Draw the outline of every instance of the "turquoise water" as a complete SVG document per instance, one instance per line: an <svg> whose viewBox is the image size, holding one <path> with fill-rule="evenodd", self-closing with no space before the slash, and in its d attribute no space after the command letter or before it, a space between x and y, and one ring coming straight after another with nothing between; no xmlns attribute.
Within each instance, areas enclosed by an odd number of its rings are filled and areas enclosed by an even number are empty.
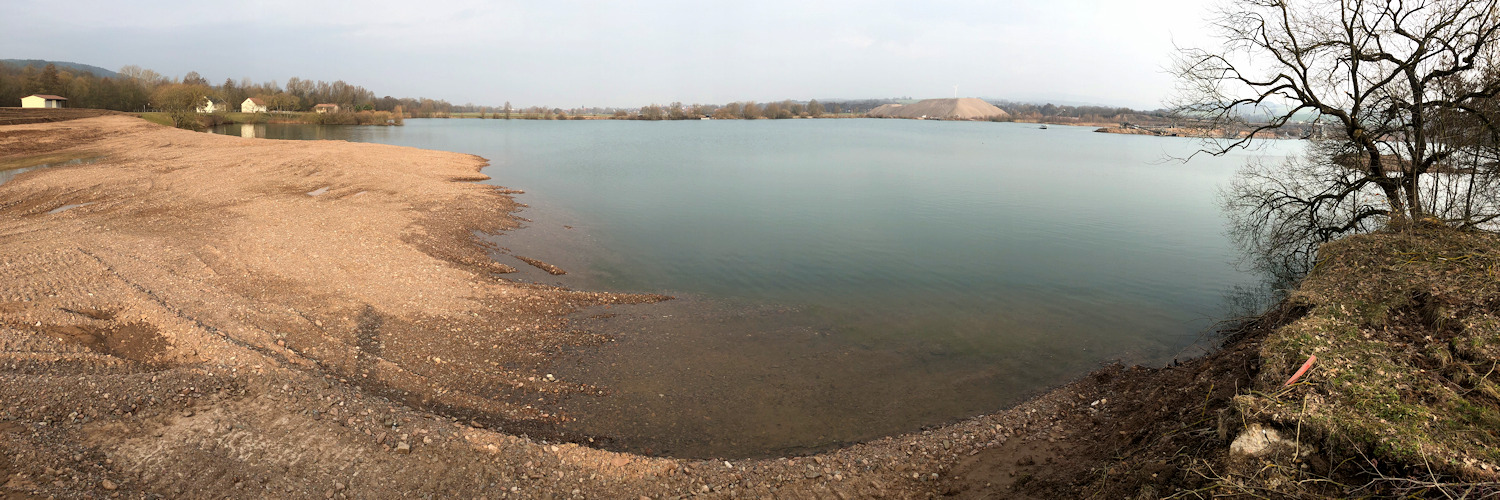
<svg viewBox="0 0 1500 500"><path fill-rule="evenodd" d="M1186 164L1164 159L1191 153L1198 144L1190 139L1098 134L1087 128L998 123L891 120L629 121L411 120L403 127L260 126L259 136L367 141L477 154L491 160L489 182L520 190L528 227L496 238L506 250L561 266L570 273L556 278L525 267L515 278L583 289L662 293L680 297L664 304L609 309L610 318L579 319L578 326L612 333L620 340L609 347L563 357L554 367L558 376L608 387L609 396L568 400L559 409L578 418L568 425L615 447L660 455L736 457L812 451L993 411L1115 360L1158 365L1201 352L1208 328L1228 314L1227 292L1258 280L1234 268L1238 256L1227 240L1214 197L1248 156L1200 157ZM1282 154L1297 144L1288 142L1254 154Z"/></svg>

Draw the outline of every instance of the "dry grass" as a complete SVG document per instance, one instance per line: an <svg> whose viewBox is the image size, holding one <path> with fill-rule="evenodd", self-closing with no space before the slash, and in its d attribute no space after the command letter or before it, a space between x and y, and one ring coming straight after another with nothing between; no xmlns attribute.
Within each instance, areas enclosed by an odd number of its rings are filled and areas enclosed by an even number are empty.
<svg viewBox="0 0 1500 500"><path fill-rule="evenodd" d="M1500 466L1500 392L1495 381L1500 380L1500 282L1495 277L1500 261L1500 235L1426 228L1417 230L1352 237L1323 246L1319 265L1290 299L1311 308L1307 316L1274 332L1262 345L1263 366L1257 389L1236 398L1236 408L1250 420L1277 423L1322 448L1335 474L1357 472L1370 477L1421 477L1436 483L1495 481ZM1318 355L1316 367L1292 387L1283 388L1284 381L1311 355Z"/></svg>

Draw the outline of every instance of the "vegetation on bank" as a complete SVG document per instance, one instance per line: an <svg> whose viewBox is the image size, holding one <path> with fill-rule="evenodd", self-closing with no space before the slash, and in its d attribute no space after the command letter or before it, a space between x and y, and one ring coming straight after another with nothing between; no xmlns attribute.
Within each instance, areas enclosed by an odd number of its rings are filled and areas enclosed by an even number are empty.
<svg viewBox="0 0 1500 500"><path fill-rule="evenodd" d="M1255 385L1242 391L1232 405L1235 421L1279 430L1284 446L1257 457L1229 457L1229 466L1203 472L1217 476L1217 493L1331 496L1436 493L1482 487L1500 493L1500 314L1500 234L1432 227L1353 236L1323 245L1318 266L1287 299L1290 308L1306 312L1304 316L1271 332L1260 344L1261 367ZM1312 368L1291 386L1284 385L1311 356L1317 356Z"/></svg>
<svg viewBox="0 0 1500 500"><path fill-rule="evenodd" d="M1245 395L1237 402L1245 415L1288 423L1299 421L1332 451L1363 452L1391 464L1424 464L1437 473L1458 477L1498 477L1500 460L1500 322L1500 237L1493 233L1431 229L1367 235L1326 244L1320 250L1322 262L1289 300L1311 309L1308 317L1282 329L1264 344L1265 381L1291 373L1309 355L1319 355L1318 370L1287 391ZM1369 445L1365 451L1349 444Z"/></svg>
<svg viewBox="0 0 1500 500"><path fill-rule="evenodd" d="M196 72L189 72L181 77L171 77L137 66L125 66L112 76L102 76L86 71L50 64L43 66L0 63L0 106L17 106L22 97L32 94L53 94L68 98L68 107L135 112L167 111L158 93L173 88L180 94L189 93L199 98L194 104L201 105L201 98L211 98L230 108L237 109L246 98L260 98L273 111L296 112L311 111L316 104L325 103L337 104L341 110L395 112L404 108L406 117L426 117L441 113L477 111L482 108L471 104L456 105L443 100L379 96L366 88L339 80L329 82L291 77L283 85L275 81L255 82L248 78L228 79L216 85Z"/></svg>
<svg viewBox="0 0 1500 500"><path fill-rule="evenodd" d="M228 113L164 112L145 112L136 114L149 122L169 126L198 130L225 124L263 124L267 123L282 124L349 125L401 125L405 122L399 109L393 112L381 111L344 111L328 113L303 112L251 113L232 112Z"/></svg>

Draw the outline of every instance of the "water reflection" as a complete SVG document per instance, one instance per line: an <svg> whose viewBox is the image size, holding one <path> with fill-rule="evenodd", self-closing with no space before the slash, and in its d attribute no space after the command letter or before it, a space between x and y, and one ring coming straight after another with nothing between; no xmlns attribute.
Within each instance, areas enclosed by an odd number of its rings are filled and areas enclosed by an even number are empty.
<svg viewBox="0 0 1500 500"><path fill-rule="evenodd" d="M0 170L0 184L3 184L24 173L36 170L58 166L63 166L76 165L95 162L100 157L91 157L87 158L80 158L57 162L40 164L24 167L5 170Z"/></svg>
<svg viewBox="0 0 1500 500"><path fill-rule="evenodd" d="M240 127L240 136L246 138L262 138L266 137L266 126L263 124L242 124Z"/></svg>
<svg viewBox="0 0 1500 500"><path fill-rule="evenodd" d="M329 126L288 123L268 123L266 124L226 124L213 127L208 130L212 133L252 138L287 140L340 140L366 142L380 142L380 138L391 135L388 129L400 127L347 125Z"/></svg>

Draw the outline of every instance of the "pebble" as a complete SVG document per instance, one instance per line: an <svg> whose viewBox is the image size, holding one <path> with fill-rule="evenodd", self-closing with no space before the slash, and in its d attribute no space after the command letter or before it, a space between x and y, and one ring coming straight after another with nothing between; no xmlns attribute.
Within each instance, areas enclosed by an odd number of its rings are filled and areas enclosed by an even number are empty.
<svg viewBox="0 0 1500 500"><path fill-rule="evenodd" d="M400 454L408 454L411 452L411 448L409 444L405 442L401 442L396 445L395 451Z"/></svg>
<svg viewBox="0 0 1500 500"><path fill-rule="evenodd" d="M106 479L100 482L102 488L109 491L113 491L117 489L118 485L110 480Z"/></svg>

